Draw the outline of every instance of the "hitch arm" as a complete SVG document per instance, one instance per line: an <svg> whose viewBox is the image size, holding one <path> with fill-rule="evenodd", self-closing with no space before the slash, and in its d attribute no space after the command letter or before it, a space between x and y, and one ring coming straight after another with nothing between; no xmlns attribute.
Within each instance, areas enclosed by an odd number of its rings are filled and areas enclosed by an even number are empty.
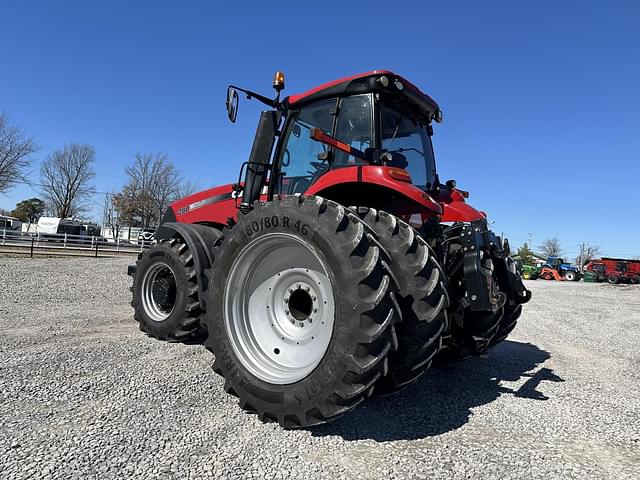
<svg viewBox="0 0 640 480"><path fill-rule="evenodd" d="M322 130L318 128L313 128L310 132L310 137L311 139L328 145L337 149L338 150L360 159L365 159L365 153L326 134Z"/></svg>

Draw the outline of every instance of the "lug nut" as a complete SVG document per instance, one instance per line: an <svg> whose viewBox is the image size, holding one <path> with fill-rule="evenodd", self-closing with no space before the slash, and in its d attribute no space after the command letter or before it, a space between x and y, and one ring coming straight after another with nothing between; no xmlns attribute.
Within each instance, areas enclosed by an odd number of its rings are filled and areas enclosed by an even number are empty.
<svg viewBox="0 0 640 480"><path fill-rule="evenodd" d="M312 301L314 301L315 302L317 298L315 297L317 296L312 296Z"/></svg>
<svg viewBox="0 0 640 480"><path fill-rule="evenodd" d="M285 314L289 315L290 311L289 313L289 310L285 310Z"/></svg>
<svg viewBox="0 0 640 480"><path fill-rule="evenodd" d="M304 327L304 323L302 322L300 322L299 325L300 327Z"/></svg>

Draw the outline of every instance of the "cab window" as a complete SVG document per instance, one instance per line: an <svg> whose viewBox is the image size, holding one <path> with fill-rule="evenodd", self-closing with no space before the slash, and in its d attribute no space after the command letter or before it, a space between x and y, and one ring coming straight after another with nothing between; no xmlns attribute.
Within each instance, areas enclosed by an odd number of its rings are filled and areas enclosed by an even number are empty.
<svg viewBox="0 0 640 480"><path fill-rule="evenodd" d="M411 176L413 184L424 189L431 189L435 184L435 163L431 141L425 125L410 115L383 104L381 111L381 121L382 139L381 143L383 151L392 153L392 161L387 165L406 169Z"/></svg>
<svg viewBox="0 0 640 480"><path fill-rule="evenodd" d="M338 110L335 138L340 141L363 152L368 148L372 146L372 111L371 94L348 97L341 99ZM332 163L332 167L341 167L363 162L363 160L359 159L340 151L335 151Z"/></svg>
<svg viewBox="0 0 640 480"><path fill-rule="evenodd" d="M291 114L279 154L280 173L277 182L277 189L279 193L289 194L304 193L310 185L328 169L328 146L310 138L310 133L313 128L319 128L328 135L332 134L336 100L330 100L305 107Z"/></svg>

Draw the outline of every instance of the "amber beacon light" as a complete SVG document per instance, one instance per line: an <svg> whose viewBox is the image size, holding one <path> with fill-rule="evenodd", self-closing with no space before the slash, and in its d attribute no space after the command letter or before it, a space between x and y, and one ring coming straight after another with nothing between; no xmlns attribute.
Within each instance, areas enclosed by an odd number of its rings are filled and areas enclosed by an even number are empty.
<svg viewBox="0 0 640 480"><path fill-rule="evenodd" d="M285 88L285 76L283 72L279 71L277 71L274 76L273 84L273 88L277 91L279 92Z"/></svg>

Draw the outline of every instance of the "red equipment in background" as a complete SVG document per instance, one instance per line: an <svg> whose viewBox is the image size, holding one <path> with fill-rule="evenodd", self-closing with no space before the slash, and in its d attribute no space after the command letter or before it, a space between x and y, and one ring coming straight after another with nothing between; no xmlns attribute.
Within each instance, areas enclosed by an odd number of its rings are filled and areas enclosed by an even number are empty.
<svg viewBox="0 0 640 480"><path fill-rule="evenodd" d="M635 284L640 283L640 260L636 260L613 258L605 258L593 260L586 265L585 269L596 274L599 281L607 281L612 284L625 283L630 283Z"/></svg>

